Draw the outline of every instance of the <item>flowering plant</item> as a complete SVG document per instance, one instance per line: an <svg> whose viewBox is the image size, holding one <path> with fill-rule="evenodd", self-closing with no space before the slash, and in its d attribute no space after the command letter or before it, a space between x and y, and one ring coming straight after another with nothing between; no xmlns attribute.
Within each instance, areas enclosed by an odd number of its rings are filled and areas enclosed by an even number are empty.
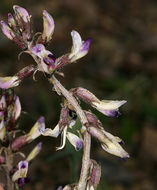
<svg viewBox="0 0 157 190"><path fill-rule="evenodd" d="M4 77L0 77L0 87L2 90L2 94L0 102L0 117L1 121L0 126L0 138L2 146L0 149L0 164L4 167L8 177L7 189L12 190L22 186L29 181L27 175L29 163L41 151L41 143L38 144L27 157L19 152L20 148L34 140L41 135L46 136L50 136L56 138L61 134L62 139L61 144L56 150L60 150L64 148L66 144L66 138L73 145L76 151L78 151L83 148L82 168L79 181L77 183L63 187L59 187L58 190L70 190L74 189L81 190L92 190L96 189L101 177L101 166L94 160L90 159L91 137L93 137L99 141L103 149L109 153L117 156L121 158L129 158L129 154L123 149L121 145L123 141L118 137L111 134L104 129L102 124L95 114L90 111L82 109L80 105L81 100L85 102L106 116L111 117L118 117L120 113L118 108L127 102L124 100L100 100L92 93L86 89L81 87L75 88L68 90L57 80L56 75L58 74L64 77L64 74L60 71L67 65L74 62L83 57L88 53L91 41L91 37L85 41L83 41L79 33L73 30L71 33L72 39L72 45L71 52L56 58L54 54L47 49L47 44L51 41L55 26L52 16L45 10L43 12L43 32L34 34L30 25L31 17L27 11L27 10L19 6L13 6L14 14L8 13L8 23L1 21L1 29L5 36L11 40L22 49L22 53L24 52L31 55L37 65L29 65L21 70L13 76ZM21 136L17 137L16 121L20 115L21 111L21 105L18 97L11 93L13 88L19 85L22 81L24 79L32 75L34 80L36 71L41 71L53 87L56 92L61 98L61 109L59 122L53 129L45 127L44 117L40 117L29 132ZM69 131L74 126L77 118L79 118L81 123L81 128L73 134ZM13 165L13 155L17 153L25 157L23 160L19 161L15 167Z"/></svg>

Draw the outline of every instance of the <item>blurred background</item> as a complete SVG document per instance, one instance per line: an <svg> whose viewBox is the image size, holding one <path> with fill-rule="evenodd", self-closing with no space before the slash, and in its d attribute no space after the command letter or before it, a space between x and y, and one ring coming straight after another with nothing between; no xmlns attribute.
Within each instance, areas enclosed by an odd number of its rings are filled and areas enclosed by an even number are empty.
<svg viewBox="0 0 157 190"><path fill-rule="evenodd" d="M127 100L127 104L120 109L122 114L119 118L108 118L97 111L93 110L102 122L107 131L122 138L125 143L124 147L130 154L131 158L124 162L109 154L102 150L100 144L93 139L92 146L91 157L101 164L102 168L102 175L100 184L97 190L155 190L157 185L157 81L157 0L132 0L130 1L120 0L35 0L1 0L0 5L0 19L7 20L7 12L13 12L12 7L15 4L25 7L32 16L33 26L34 32L42 31L42 10L45 9L53 16L56 26L52 41L48 48L57 57L62 55L70 51L72 42L70 32L76 29L81 35L84 40L91 36L92 42L88 55L64 69L65 78L58 77L67 89L80 86L86 88L94 93L99 99ZM38 141L43 141L43 147L42 151L36 160L31 165L29 169L29 175L32 181L23 187L24 190L53 190L61 185L76 182L79 176L81 159L82 152L75 152L74 148L68 144L64 150L59 152L55 152L55 147L60 145L60 136L58 139L46 138L41 138L24 148L24 151L29 152ZM59 119L60 107L60 99L52 90L52 88L41 73L36 74L37 83L30 78L26 80L15 90L17 95L20 96L23 112L20 121L20 127L27 131L32 127L41 114L46 118L46 126L53 128L57 123ZM28 55L22 55L20 61L16 58L21 51L0 32L0 76L5 76L12 75L25 66L34 62ZM89 109L89 105L83 104L84 109Z"/></svg>

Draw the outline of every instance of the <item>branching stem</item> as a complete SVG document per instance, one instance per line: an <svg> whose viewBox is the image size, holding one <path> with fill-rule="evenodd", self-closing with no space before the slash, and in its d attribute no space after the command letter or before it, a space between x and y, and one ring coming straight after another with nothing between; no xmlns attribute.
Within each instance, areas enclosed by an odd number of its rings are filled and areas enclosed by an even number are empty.
<svg viewBox="0 0 157 190"><path fill-rule="evenodd" d="M86 187L89 170L90 164L90 154L91 142L91 138L90 134L86 131L84 133L84 145L83 152L82 165L80 177L78 184L76 188L78 189L76 190L85 190ZM77 101L71 93L63 87L61 83L56 79L54 75L49 80L49 82L55 86L57 90L58 88L59 90L64 97L65 97L69 104L71 104L80 119L81 122L83 126L87 126L88 125L88 121L83 110L81 108Z"/></svg>

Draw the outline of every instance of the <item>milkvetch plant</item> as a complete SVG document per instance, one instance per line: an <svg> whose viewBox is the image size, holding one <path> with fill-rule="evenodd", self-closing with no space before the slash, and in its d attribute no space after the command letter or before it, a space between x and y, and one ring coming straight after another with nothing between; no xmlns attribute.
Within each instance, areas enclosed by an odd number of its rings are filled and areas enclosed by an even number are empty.
<svg viewBox="0 0 157 190"><path fill-rule="evenodd" d="M127 102L124 100L100 100L91 92L84 88L79 87L68 90L60 83L56 77L57 74L64 76L64 74L60 72L65 66L75 62L79 59L83 57L88 53L91 40L90 38L84 41L78 32L74 30L71 32L72 42L72 47L70 52L58 57L55 56L51 51L47 49L47 45L51 41L55 26L54 20L50 14L45 10L43 12L43 29L42 33L33 33L31 26L31 17L27 10L19 6L13 6L14 14L8 13L8 22L2 21L0 23L3 34L21 48L22 53L27 53L34 59L35 65L29 65L21 70L13 76L4 77L0 77L0 87L2 90L2 94L0 102L1 109L0 116L0 139L2 143L0 158L0 163L5 169L8 176L7 181L7 189L12 190L22 186L29 181L28 175L28 170L30 161L35 158L41 149L41 143L38 144L26 158L26 156L15 166L12 165L10 155L17 153L22 154L19 151L23 146L33 141L41 135L56 138L61 134L61 145L55 149L60 150L66 146L66 140L68 140L77 152L78 151L83 148L82 164L79 181L71 185L69 184L64 187L59 186L58 190L92 190L96 189L101 177L101 166L94 160L90 159L91 140L91 136L99 141L102 148L107 152L121 158L129 158L129 154L123 149L121 145L123 142L120 138L111 134L105 130L101 122L92 111L83 110L80 105L81 100L85 102L106 116L111 117L117 117L120 115L119 108ZM21 105L18 97L12 94L12 103L8 102L7 93L17 86L26 78L30 76L34 77L37 70L44 74L48 81L56 91L57 95L61 97L61 105L60 118L58 124L53 128L49 128L45 127L44 117L41 116L34 125L29 132L23 135L16 137L16 121L19 117L21 112ZM70 129L74 126L77 118L79 118L81 125L80 130L71 133ZM7 140L10 144L4 145Z"/></svg>

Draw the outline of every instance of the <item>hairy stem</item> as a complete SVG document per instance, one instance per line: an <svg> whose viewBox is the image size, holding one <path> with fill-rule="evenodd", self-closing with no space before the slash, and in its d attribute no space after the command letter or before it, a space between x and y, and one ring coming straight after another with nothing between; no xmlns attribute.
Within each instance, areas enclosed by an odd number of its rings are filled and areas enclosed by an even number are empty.
<svg viewBox="0 0 157 190"><path fill-rule="evenodd" d="M83 152L82 165L80 177L77 187L78 190L85 190L86 187L89 170L90 164L90 154L91 142L91 138L90 134L86 131L84 133L84 145ZM81 122L83 126L87 126L88 125L88 121L83 110L81 108L77 101L69 91L64 88L60 82L56 79L54 75L49 79L50 83L52 83L61 93L73 107L77 114L80 119Z"/></svg>
<svg viewBox="0 0 157 190"><path fill-rule="evenodd" d="M14 190L14 184L11 178L10 177L10 172L12 168L13 161L12 157L13 158L10 150L8 150L10 149L6 150L6 162L5 171L7 183L7 190Z"/></svg>

